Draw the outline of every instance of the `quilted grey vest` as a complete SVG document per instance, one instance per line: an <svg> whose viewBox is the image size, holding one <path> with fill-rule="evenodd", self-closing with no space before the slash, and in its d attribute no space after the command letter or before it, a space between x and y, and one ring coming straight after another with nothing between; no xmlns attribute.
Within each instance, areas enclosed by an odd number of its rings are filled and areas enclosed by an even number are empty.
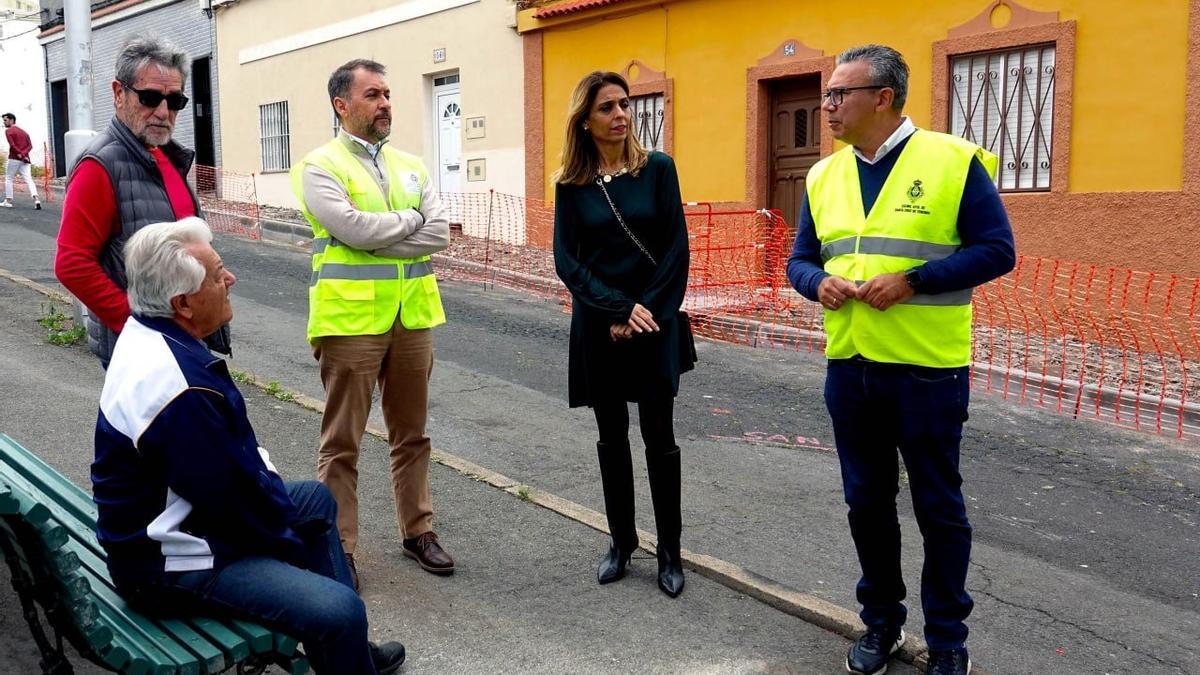
<svg viewBox="0 0 1200 675"><path fill-rule="evenodd" d="M79 163L90 158L100 163L111 180L121 221L121 231L108 241L101 253L99 263L111 279L123 290L127 286L123 254L125 242L137 231L149 224L176 220L162 176L152 155L122 122L114 117L107 128L96 136L76 161L68 177L68 189ZM106 368L118 335L88 312L84 315L89 347ZM160 149L185 180L193 161L195 153L172 140ZM229 330L227 325L205 340L211 349L229 354ZM197 215L202 215L198 199L189 184L188 190Z"/></svg>

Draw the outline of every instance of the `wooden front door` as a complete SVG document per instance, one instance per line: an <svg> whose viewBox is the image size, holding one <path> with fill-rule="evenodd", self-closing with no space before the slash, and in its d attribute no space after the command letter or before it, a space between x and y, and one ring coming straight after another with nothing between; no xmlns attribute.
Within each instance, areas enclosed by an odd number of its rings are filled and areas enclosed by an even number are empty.
<svg viewBox="0 0 1200 675"><path fill-rule="evenodd" d="M771 86L771 107L772 115L770 147L770 208L779 209L789 224L796 225L805 188L805 179L809 170L820 158L821 113L820 108L819 79L816 75L777 81Z"/></svg>

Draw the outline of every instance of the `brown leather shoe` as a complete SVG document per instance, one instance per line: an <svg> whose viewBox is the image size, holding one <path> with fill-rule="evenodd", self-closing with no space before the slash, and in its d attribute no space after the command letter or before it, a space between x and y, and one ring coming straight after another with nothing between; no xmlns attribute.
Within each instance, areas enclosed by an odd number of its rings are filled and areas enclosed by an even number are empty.
<svg viewBox="0 0 1200 675"><path fill-rule="evenodd" d="M437 541L438 537L434 532L430 531L410 539L404 539L402 543L402 551L405 556L416 560L421 567L428 572L440 575L448 575L454 573L455 565L453 558L443 550Z"/></svg>
<svg viewBox="0 0 1200 675"><path fill-rule="evenodd" d="M353 584L353 587L356 592L360 592L360 582L354 559L352 554L346 552L345 557Z"/></svg>

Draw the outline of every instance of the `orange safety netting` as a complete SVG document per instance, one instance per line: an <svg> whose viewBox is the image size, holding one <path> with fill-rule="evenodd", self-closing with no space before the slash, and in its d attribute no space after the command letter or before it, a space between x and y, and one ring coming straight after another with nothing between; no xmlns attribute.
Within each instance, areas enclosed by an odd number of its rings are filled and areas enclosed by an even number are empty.
<svg viewBox="0 0 1200 675"><path fill-rule="evenodd" d="M1200 279L1022 256L1013 272L974 290L974 360L971 379L975 390L1066 414L1177 437L1200 437ZM710 339L753 346L819 351L824 349L823 309L792 291L785 270L795 231L774 211L718 211L705 204L690 204L686 208L692 259L686 306L697 334ZM550 245L553 223L553 204L492 193L443 195L456 223L451 249L439 257L441 277L509 286L569 305L569 295L555 276Z"/></svg>
<svg viewBox="0 0 1200 675"><path fill-rule="evenodd" d="M195 165L187 178L197 193L206 219L213 231L235 234L261 240L262 228L254 175L236 172L217 167Z"/></svg>

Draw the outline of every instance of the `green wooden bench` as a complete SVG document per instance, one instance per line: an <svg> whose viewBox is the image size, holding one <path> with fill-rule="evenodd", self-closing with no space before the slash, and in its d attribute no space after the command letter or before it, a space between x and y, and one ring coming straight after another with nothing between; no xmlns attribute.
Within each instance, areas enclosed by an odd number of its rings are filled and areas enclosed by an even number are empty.
<svg viewBox="0 0 1200 675"><path fill-rule="evenodd" d="M272 664L296 675L308 672L308 661L297 651L298 641L252 623L197 617L186 619L150 619L134 610L115 592L105 564L105 554L96 537L96 508L88 494L10 438L0 432L0 548L10 568L23 613L42 656L41 669L48 675L73 673L64 653L64 639L82 656L109 671L139 675L196 675L236 669L238 673L260 673ZM43 629L37 606L42 608L50 633Z"/></svg>

